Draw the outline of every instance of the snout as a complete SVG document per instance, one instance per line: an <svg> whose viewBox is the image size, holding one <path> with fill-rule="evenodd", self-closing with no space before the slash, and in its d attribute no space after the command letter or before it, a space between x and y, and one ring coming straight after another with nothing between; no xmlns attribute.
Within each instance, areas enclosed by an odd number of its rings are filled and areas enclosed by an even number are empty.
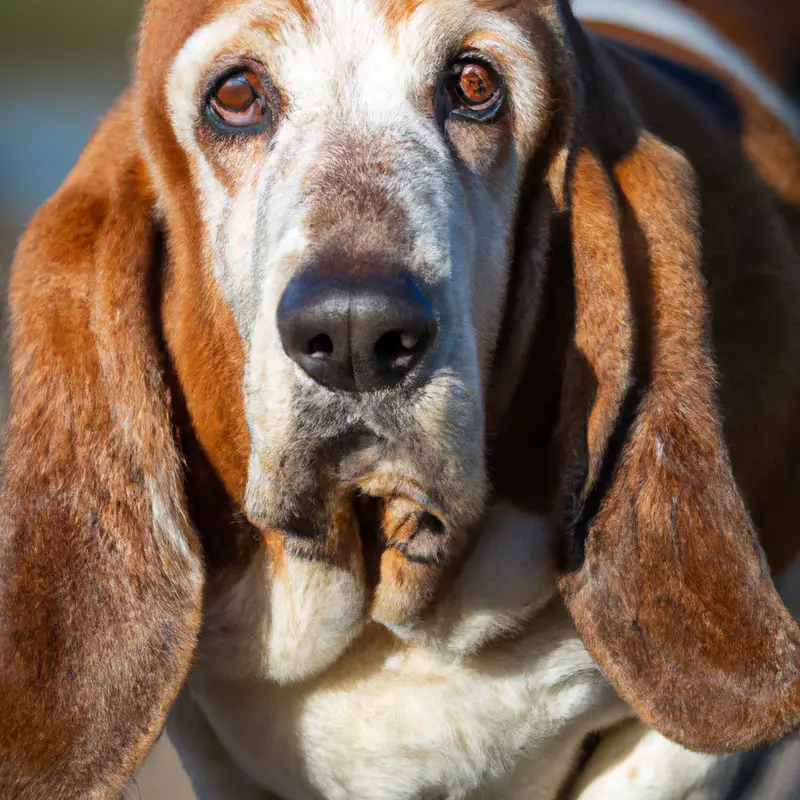
<svg viewBox="0 0 800 800"><path fill-rule="evenodd" d="M383 276L321 276L308 272L294 277L286 288L277 310L277 323L284 350L290 358L318 383L332 390L355 392L367 392L390 388L404 381L413 382L427 353L431 350L437 335L437 316L433 305L410 276L395 277Z"/></svg>

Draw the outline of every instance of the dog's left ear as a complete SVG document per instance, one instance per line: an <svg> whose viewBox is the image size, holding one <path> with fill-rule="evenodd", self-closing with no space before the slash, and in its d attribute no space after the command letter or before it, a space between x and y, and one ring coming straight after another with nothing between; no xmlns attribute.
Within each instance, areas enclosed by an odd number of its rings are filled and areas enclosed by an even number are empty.
<svg viewBox="0 0 800 800"><path fill-rule="evenodd" d="M617 690L653 728L693 750L722 751L750 748L778 738L800 724L800 632L778 596L731 470L716 397L716 376L698 224L698 188L693 169L683 154L649 133L636 119L610 67L561 4L570 36L574 78L575 128L561 184L570 217L575 306L573 349L566 370L560 434L566 459L564 471L571 481L567 533L576 543L575 560L559 584L582 640Z"/></svg>
<svg viewBox="0 0 800 800"><path fill-rule="evenodd" d="M136 126L130 93L102 124L64 185L37 215L20 245L11 276L12 352L12 396L0 500L0 798L114 798L154 742L189 667L199 627L203 573L199 545L186 516L181 459L174 439L166 387L161 375L157 291L158 248L152 188L136 143Z"/></svg>

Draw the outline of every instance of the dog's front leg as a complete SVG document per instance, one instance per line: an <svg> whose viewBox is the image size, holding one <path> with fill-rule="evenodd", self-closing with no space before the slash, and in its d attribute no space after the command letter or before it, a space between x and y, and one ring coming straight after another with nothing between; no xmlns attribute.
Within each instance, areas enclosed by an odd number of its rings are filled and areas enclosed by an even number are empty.
<svg viewBox="0 0 800 800"><path fill-rule="evenodd" d="M727 800L736 777L739 758L734 755L707 755L690 751L667 739L637 720L631 720L606 733L600 745L582 772L568 800L708 800Z"/></svg>

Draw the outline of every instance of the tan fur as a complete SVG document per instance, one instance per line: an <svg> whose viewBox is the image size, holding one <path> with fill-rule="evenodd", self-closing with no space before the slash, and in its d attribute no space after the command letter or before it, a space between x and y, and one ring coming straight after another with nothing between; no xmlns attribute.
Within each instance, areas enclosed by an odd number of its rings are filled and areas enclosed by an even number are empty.
<svg viewBox="0 0 800 800"><path fill-rule="evenodd" d="M780 84L789 87L796 78L796 71L800 63L797 52L796 44L800 31L800 8L790 0L771 0L755 3L744 0L682 0L687 6L697 11L730 39L738 44L757 63Z"/></svg>

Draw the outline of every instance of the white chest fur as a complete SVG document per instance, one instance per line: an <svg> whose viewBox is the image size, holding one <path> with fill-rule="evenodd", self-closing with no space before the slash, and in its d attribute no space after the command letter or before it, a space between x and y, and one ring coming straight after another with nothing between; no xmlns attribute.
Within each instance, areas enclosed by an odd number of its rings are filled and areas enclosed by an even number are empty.
<svg viewBox="0 0 800 800"><path fill-rule="evenodd" d="M333 664L314 677L291 683L278 683L262 673L267 659L240 643L249 634L229 615L222 635L220 626L204 642L183 700L197 707L236 778L291 800L308 798L396 800L484 797L527 800L551 800L570 771L574 755L587 732L608 725L629 713L613 694L582 645L554 591L548 531L541 520L499 510L457 582L426 630L405 642L376 625L367 626ZM171 732L199 786L222 786L208 791L207 798L224 796L226 778L203 776L205 767L190 751L208 749L208 742L196 744L197 728L172 724ZM237 602L224 607L239 610L241 622L253 617L242 609L242 596L263 612L268 608L252 574L245 589L236 587ZM262 632L257 639L265 647L288 648ZM303 638L313 642L313 626L301 624ZM332 652L329 634L324 637L326 651Z"/></svg>

